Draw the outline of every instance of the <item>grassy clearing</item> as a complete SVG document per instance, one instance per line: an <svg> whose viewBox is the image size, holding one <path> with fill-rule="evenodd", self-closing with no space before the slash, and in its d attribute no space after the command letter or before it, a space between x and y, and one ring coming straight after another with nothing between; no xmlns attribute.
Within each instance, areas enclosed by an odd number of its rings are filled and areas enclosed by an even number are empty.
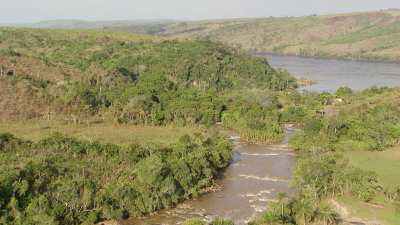
<svg viewBox="0 0 400 225"><path fill-rule="evenodd" d="M398 183L400 176L400 147L397 147L380 152L360 151L351 151L346 153L347 158L350 160L350 164L356 167L366 170L374 171L378 174L380 181L384 186L388 188L392 188L400 184Z"/></svg>
<svg viewBox="0 0 400 225"><path fill-rule="evenodd" d="M383 151L372 152L368 151L354 151L346 152L345 154L352 166L363 169L376 172L381 183L385 189L392 189L399 185L400 169L400 146ZM347 196L339 198L339 201L347 207L351 216L360 217L364 219L380 221L381 222L388 225L400 224L400 213L393 204L387 202L382 194L380 194L369 204L356 199L356 198Z"/></svg>
<svg viewBox="0 0 400 225"><path fill-rule="evenodd" d="M395 225L400 224L400 215L398 211L396 211L395 207L391 205L375 205L366 203L359 200L353 197L346 196L338 199L341 204L345 205L351 216L362 218L363 220L378 221L386 225Z"/></svg>
<svg viewBox="0 0 400 225"><path fill-rule="evenodd" d="M176 142L181 136L201 130L198 128L193 128L185 127L185 128L169 126L159 127L151 127L115 124L111 123L104 123L94 124L89 126L85 125L70 125L59 122L36 120L25 122L0 123L0 133L9 132L21 138L36 141L57 132L83 140L90 140L110 143L127 145L133 143L152 143L165 144L167 145Z"/></svg>

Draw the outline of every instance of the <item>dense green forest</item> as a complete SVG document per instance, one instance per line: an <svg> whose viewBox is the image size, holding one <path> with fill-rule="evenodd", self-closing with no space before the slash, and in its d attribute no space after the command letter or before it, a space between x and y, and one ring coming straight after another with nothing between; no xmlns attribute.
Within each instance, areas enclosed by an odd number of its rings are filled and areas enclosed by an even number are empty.
<svg viewBox="0 0 400 225"><path fill-rule="evenodd" d="M209 126L222 121L224 125L246 134L250 140L275 141L281 134L280 121L276 115L279 107L274 100L277 92L295 87L297 82L287 72L274 70L264 59L251 57L235 49L207 41L179 41L134 35L91 31L81 32L77 31L10 29L0 29L0 65L3 71L0 81L2 98L0 103L6 110L1 113L3 120L9 119L54 118L79 123L89 123L94 120L111 120L126 124L147 125L168 125L187 126L202 125ZM237 116L245 113L250 116L243 118Z"/></svg>
<svg viewBox="0 0 400 225"><path fill-rule="evenodd" d="M198 134L191 136L182 136L178 142L169 146L134 145L124 146L94 142L81 141L58 134L53 135L37 142L21 140L9 134L0 134L0 141L0 224L93 224L101 219L116 219L140 216L164 208L173 206L180 201L200 194L203 190L211 185L220 171L228 165L231 158L231 144L223 136Z"/></svg>

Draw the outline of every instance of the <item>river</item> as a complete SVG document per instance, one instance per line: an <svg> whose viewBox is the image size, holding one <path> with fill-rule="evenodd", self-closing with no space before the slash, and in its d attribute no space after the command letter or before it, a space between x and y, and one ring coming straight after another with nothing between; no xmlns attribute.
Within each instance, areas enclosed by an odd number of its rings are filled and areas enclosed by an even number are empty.
<svg viewBox="0 0 400 225"><path fill-rule="evenodd" d="M400 86L400 64L396 63L375 62L357 61L345 60L308 58L292 56L283 56L266 54L265 56L270 64L275 68L282 68L286 69L294 76L298 78L304 78L318 82L311 86L300 88L304 90L322 92L322 91L335 92L339 87L346 86L351 88L354 90L360 90L375 86L381 87L384 86L393 87Z"/></svg>
<svg viewBox="0 0 400 225"><path fill-rule="evenodd" d="M287 128L285 140L281 144L270 145L252 144L241 142L239 138L231 134L234 145L234 161L226 170L223 176L218 183L222 190L212 193L206 194L197 199L184 202L173 209L164 210L154 215L145 218L126 221L129 225L138 224L149 225L162 224L169 225L180 224L189 218L198 217L208 221L218 216L234 220L236 224L244 224L265 210L270 202L274 200L279 192L291 192L289 184L294 164L294 157L288 146L288 139L293 132L292 128ZM314 80L318 82L314 85L301 88L304 90L320 92L324 91L335 92L338 87L347 86L355 90L359 90L374 86L400 86L400 64L351 61L324 59L318 59L287 56L265 55L272 66L276 68L285 68L296 77Z"/></svg>
<svg viewBox="0 0 400 225"><path fill-rule="evenodd" d="M228 218L234 220L236 224L245 224L260 213L266 210L268 203L274 200L279 192L283 192L290 193L289 184L294 163L293 153L288 149L288 141L289 137L293 132L293 128L286 128L286 133L284 141L279 144L270 145L258 144L252 144L241 142L239 137L231 136L234 146L234 159L232 163L225 171L222 178L217 181L218 186L222 189L216 192L206 194L197 199L187 201L170 210L164 210L152 216L140 219L133 219L129 221L129 225L138 224L150 225L159 224L169 224L167 225L179 224L190 218L199 217L207 221L217 217Z"/></svg>

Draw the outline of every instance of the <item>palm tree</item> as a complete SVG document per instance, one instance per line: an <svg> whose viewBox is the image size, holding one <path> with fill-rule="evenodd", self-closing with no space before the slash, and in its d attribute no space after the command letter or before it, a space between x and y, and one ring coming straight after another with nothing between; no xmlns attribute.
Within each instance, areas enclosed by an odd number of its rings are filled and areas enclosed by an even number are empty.
<svg viewBox="0 0 400 225"><path fill-rule="evenodd" d="M308 198L304 197L299 199L294 203L294 210L296 214L296 222L299 224L307 225L313 213L315 212L314 207L311 200Z"/></svg>
<svg viewBox="0 0 400 225"><path fill-rule="evenodd" d="M285 216L285 210L284 212L285 206L287 203L288 198L287 197L287 193L284 193L282 192L278 194L278 201L281 207L281 218L283 219Z"/></svg>
<svg viewBox="0 0 400 225"><path fill-rule="evenodd" d="M325 204L321 204L321 205L318 209L315 214L315 218L320 221L323 222L324 225L328 225L337 224L339 220L339 216L336 212L332 210L330 206Z"/></svg>

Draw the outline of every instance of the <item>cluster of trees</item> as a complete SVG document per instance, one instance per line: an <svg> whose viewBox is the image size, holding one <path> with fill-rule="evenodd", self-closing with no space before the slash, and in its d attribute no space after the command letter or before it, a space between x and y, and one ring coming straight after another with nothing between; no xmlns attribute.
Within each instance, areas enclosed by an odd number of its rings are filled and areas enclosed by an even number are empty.
<svg viewBox="0 0 400 225"><path fill-rule="evenodd" d="M261 224L275 225L286 224L284 225L311 224L319 224L332 225L340 223L340 218L338 214L332 209L328 203L322 203L316 199L314 195L307 193L302 192L302 194L295 198L290 198L284 193L280 193L278 197L278 201L270 204L268 211L264 213L261 217L254 221L249 223L249 225L263 225Z"/></svg>
<svg viewBox="0 0 400 225"><path fill-rule="evenodd" d="M393 203L395 206L398 213L400 214L400 186L395 187L397 188L387 190L383 192L387 201Z"/></svg>
<svg viewBox="0 0 400 225"><path fill-rule="evenodd" d="M297 164L294 176L293 183L298 190L302 193L310 192L319 199L323 199L329 197L334 197L346 194L350 194L366 202L371 201L382 188L378 181L377 175L373 172L365 171L349 166L347 160L344 159L342 155L335 153L313 153L309 154L303 154Z"/></svg>
<svg viewBox="0 0 400 225"><path fill-rule="evenodd" d="M214 179L230 162L232 155L232 147L230 142L217 135L194 134L193 136L182 136L178 142L170 146L150 146L138 145L122 146L94 142L82 141L56 134L37 142L33 142L21 140L9 134L1 134L0 142L0 224L93 224L102 219L118 219L130 216L140 216L164 208L170 207L183 200L199 194L206 188L213 184Z"/></svg>
<svg viewBox="0 0 400 225"><path fill-rule="evenodd" d="M394 102L383 101L378 97L393 91L389 89L370 89L357 94L367 99L361 99L351 95L343 100L347 102L343 108L339 106L332 110L329 115L325 116L316 114L304 117L303 130L291 140L291 145L295 150L306 151L310 151L363 150L379 151L397 144L400 138L400 107Z"/></svg>
<svg viewBox="0 0 400 225"><path fill-rule="evenodd" d="M229 103L222 115L222 122L224 126L236 130L243 139L252 142L265 142L269 143L274 142L278 142L283 137L283 131L281 121L280 105L277 94L273 92L256 89L252 89L250 90L240 91L229 96L227 102Z"/></svg>

